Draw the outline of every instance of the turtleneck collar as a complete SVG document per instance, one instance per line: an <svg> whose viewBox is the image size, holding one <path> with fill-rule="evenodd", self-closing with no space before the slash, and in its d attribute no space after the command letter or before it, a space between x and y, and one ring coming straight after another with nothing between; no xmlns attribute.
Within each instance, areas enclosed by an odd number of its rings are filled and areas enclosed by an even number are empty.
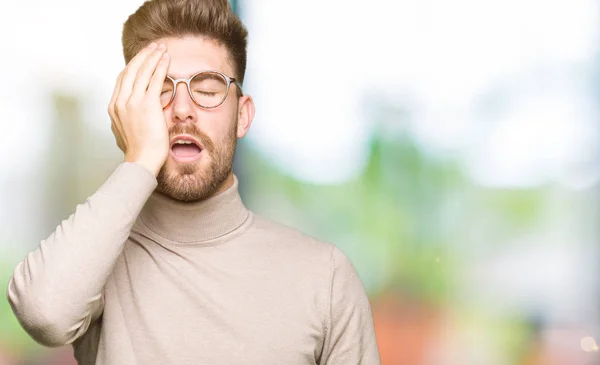
<svg viewBox="0 0 600 365"><path fill-rule="evenodd" d="M152 193L142 210L139 217L146 226L155 233L168 240L183 243L198 243L220 237L232 232L241 226L246 220L249 214L240 197L238 189L238 179L234 174L234 181L231 187L220 193L203 201L190 203L175 200L156 191Z"/></svg>

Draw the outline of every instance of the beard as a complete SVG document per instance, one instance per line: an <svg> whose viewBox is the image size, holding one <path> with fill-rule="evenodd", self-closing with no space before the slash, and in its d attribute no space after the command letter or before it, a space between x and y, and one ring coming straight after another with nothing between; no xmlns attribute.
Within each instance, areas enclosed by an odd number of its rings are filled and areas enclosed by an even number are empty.
<svg viewBox="0 0 600 365"><path fill-rule="evenodd" d="M168 158L166 162L161 168L157 177L158 191L176 200L186 202L192 202L204 200L214 195L223 184L231 172L237 141L236 131L238 123L234 123L222 140L215 143L194 125L178 123L169 131L170 138L182 134L188 134L199 140L203 148L199 161L190 163L178 163Z"/></svg>

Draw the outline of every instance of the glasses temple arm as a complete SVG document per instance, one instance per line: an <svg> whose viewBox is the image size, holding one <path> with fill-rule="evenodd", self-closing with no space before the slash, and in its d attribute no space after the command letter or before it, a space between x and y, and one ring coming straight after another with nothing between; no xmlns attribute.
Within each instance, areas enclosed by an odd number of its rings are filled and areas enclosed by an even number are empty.
<svg viewBox="0 0 600 365"><path fill-rule="evenodd" d="M242 85L241 83L234 79L232 79L233 83L238 87L240 92L242 96L244 95Z"/></svg>

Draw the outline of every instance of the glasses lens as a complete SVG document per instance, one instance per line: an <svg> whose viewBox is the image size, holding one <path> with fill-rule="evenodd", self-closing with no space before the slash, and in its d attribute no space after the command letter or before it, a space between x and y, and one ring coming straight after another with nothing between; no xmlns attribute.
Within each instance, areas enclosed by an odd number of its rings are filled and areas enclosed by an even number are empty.
<svg viewBox="0 0 600 365"><path fill-rule="evenodd" d="M204 72L195 76L190 83L190 88L194 99L201 107L215 107L221 104L225 99L227 92L227 81L223 76L217 73L209 72Z"/></svg>
<svg viewBox="0 0 600 365"><path fill-rule="evenodd" d="M169 104L172 98L174 91L174 84L172 80L167 77L164 82L162 88L161 92L160 97L161 106L164 108Z"/></svg>

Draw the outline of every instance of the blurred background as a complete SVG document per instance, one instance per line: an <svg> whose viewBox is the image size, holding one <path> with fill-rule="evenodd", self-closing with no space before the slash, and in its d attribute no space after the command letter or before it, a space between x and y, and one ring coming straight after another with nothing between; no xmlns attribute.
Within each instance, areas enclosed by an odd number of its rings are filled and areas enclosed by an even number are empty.
<svg viewBox="0 0 600 365"><path fill-rule="evenodd" d="M345 1L240 0L231 3L250 31L245 91L254 97L258 113L248 136L239 146L235 162L242 195L248 208L338 246L351 258L370 296L383 365L507 365L600 364L600 294L599 269L600 103L599 2L592 0L395 0ZM104 182L123 157L114 142L106 110L117 75L124 66L120 42L122 23L142 4L141 0L105 0L99 3L70 0L3 2L0 8L0 32L4 35L0 61L0 124L0 286L3 296L15 265ZM46 349L35 343L21 329L4 298L0 302L0 365L73 365L72 348Z"/></svg>

